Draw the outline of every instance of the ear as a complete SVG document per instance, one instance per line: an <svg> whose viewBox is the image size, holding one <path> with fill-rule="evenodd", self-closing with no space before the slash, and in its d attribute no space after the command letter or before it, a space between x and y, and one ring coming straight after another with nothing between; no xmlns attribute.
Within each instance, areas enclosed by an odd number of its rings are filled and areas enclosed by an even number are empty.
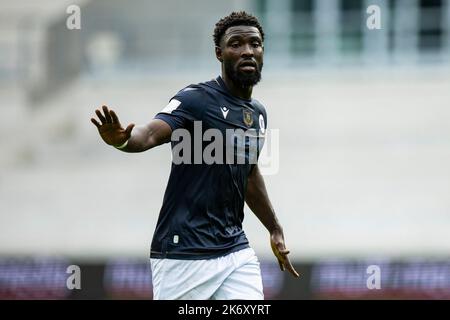
<svg viewBox="0 0 450 320"><path fill-rule="evenodd" d="M216 46L215 49L216 58L221 62L223 62L222 51L222 49L218 46Z"/></svg>

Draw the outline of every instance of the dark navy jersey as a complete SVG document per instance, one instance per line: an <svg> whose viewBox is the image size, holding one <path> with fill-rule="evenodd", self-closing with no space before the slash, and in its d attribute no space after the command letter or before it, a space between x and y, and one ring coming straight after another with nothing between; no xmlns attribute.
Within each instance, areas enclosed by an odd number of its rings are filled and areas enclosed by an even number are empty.
<svg viewBox="0 0 450 320"><path fill-rule="evenodd" d="M172 129L172 152L184 139L174 142L174 133L181 129L190 134L191 149L180 152L186 161L178 163L173 159L169 180L151 246L151 258L193 259L206 259L218 257L249 247L248 241L242 227L244 216L244 203L248 177L255 164L249 159L249 148L257 148L257 157L264 141L267 119L265 108L255 99L241 99L231 95L222 79L219 77L211 81L189 86L180 91L170 100L168 106L154 117L165 121ZM202 158L194 147L194 140L200 141L201 151L207 152L211 142L218 137L205 139L208 129L216 129L223 134L223 161L209 162ZM239 145L239 135L227 135L237 129L247 132L255 131L244 140L244 152L240 152L233 146L234 153L231 158L227 158L226 142L231 139ZM243 156L244 160L239 162L238 158ZM213 156L220 153L212 152Z"/></svg>

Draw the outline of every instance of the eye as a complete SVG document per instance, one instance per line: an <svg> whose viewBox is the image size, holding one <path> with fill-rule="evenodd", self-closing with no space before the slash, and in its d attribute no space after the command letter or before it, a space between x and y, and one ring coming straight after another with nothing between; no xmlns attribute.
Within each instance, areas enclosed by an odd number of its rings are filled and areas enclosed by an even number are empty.
<svg viewBox="0 0 450 320"><path fill-rule="evenodd" d="M262 46L261 45L259 42L253 42L252 45L254 48L258 48Z"/></svg>
<svg viewBox="0 0 450 320"><path fill-rule="evenodd" d="M231 45L232 48L238 48L239 46L239 42L232 42Z"/></svg>

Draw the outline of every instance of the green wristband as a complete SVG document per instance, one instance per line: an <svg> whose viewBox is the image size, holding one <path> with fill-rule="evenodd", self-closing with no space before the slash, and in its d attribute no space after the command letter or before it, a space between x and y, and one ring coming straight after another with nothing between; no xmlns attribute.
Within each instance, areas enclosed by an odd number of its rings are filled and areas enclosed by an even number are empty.
<svg viewBox="0 0 450 320"><path fill-rule="evenodd" d="M128 140L126 141L124 141L126 142L119 146L113 146L118 149L123 149L128 145L128 141L130 141Z"/></svg>

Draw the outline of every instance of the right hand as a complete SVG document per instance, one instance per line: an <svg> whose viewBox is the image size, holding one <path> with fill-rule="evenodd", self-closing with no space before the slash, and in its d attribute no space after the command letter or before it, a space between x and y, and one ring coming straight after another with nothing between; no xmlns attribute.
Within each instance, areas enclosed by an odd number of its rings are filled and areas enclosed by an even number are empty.
<svg viewBox="0 0 450 320"><path fill-rule="evenodd" d="M103 114L98 108L95 112L101 123L98 122L95 118L91 118L91 122L96 126L102 139L109 145L116 146L120 146L124 144L131 136L131 132L135 124L128 125L126 129L122 127L117 116L113 110L108 110L108 106L102 106Z"/></svg>

